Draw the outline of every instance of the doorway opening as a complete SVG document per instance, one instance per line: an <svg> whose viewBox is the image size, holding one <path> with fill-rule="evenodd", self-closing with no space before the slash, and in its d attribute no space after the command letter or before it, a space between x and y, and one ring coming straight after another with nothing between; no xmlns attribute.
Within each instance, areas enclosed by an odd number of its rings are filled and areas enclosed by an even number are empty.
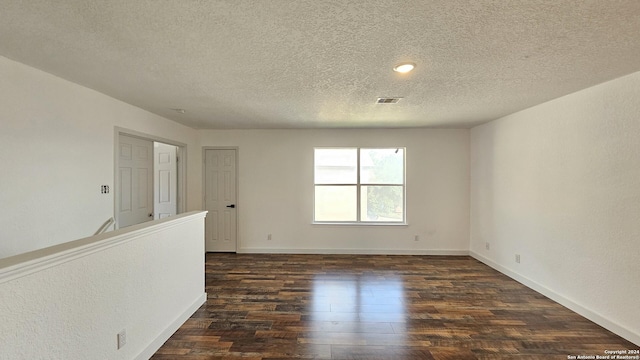
<svg viewBox="0 0 640 360"><path fill-rule="evenodd" d="M149 221L168 217L184 212L185 206L185 192L186 174L185 169L186 145L181 143L144 134L125 129L116 128L115 135L115 147L114 216L116 229Z"/></svg>

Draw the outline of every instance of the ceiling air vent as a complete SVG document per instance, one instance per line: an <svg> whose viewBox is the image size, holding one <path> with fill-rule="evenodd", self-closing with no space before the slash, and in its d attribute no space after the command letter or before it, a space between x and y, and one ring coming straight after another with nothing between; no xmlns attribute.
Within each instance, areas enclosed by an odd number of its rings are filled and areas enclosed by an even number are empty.
<svg viewBox="0 0 640 360"><path fill-rule="evenodd" d="M376 102L378 104L395 104L399 102L402 98L400 97L394 97L390 98L378 98Z"/></svg>

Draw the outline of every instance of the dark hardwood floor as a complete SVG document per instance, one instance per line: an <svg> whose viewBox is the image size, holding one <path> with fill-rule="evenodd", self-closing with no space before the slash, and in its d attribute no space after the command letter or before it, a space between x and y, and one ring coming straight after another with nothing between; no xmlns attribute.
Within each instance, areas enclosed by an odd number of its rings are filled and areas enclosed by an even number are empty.
<svg viewBox="0 0 640 360"><path fill-rule="evenodd" d="M470 257L324 255L206 254L206 288L208 300L164 345L151 359L237 359L248 360L303 359L457 359L567 359L569 355L604 355L605 350L634 349L638 347Z"/></svg>

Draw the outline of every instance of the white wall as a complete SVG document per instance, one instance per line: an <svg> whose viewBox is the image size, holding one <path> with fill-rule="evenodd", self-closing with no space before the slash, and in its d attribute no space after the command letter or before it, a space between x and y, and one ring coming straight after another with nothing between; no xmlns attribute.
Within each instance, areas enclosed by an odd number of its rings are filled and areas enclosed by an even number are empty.
<svg viewBox="0 0 640 360"><path fill-rule="evenodd" d="M469 228L469 130L345 130L201 130L199 134L202 146L237 146L239 150L239 252L325 252L441 254L446 253L467 253ZM408 226L380 226L312 225L313 201L313 148L322 146L352 146L406 147L407 179L407 212ZM413 235L419 235L421 240L415 243ZM272 234L272 241L267 241L267 234Z"/></svg>
<svg viewBox="0 0 640 360"><path fill-rule="evenodd" d="M92 235L114 212L114 194L100 194L100 185L109 185L114 190L114 127L120 127L187 144L188 156L187 210L200 209L201 180L200 149L195 143L196 131L89 89L0 56L0 100L2 107L0 118L0 225L0 258Z"/></svg>
<svg viewBox="0 0 640 360"><path fill-rule="evenodd" d="M0 359L56 359L65 360L148 359L188 317L206 301L204 289L204 212L194 212L136 226L0 260ZM121 349L117 349L117 333L126 331L127 344Z"/></svg>
<svg viewBox="0 0 640 360"><path fill-rule="evenodd" d="M471 134L471 248L472 254L636 343L640 343L640 180L640 73L635 73L552 101L472 129ZM521 264L515 264L515 253L521 254ZM485 250L485 242L490 242L490 250Z"/></svg>

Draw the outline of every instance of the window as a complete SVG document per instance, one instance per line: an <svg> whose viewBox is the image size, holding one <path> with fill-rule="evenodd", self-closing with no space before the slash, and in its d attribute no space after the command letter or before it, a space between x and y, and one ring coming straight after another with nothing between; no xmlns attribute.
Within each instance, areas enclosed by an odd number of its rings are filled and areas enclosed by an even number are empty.
<svg viewBox="0 0 640 360"><path fill-rule="evenodd" d="M321 223L405 223L405 193L404 148L314 148L314 182L315 186L314 211L314 222Z"/></svg>

